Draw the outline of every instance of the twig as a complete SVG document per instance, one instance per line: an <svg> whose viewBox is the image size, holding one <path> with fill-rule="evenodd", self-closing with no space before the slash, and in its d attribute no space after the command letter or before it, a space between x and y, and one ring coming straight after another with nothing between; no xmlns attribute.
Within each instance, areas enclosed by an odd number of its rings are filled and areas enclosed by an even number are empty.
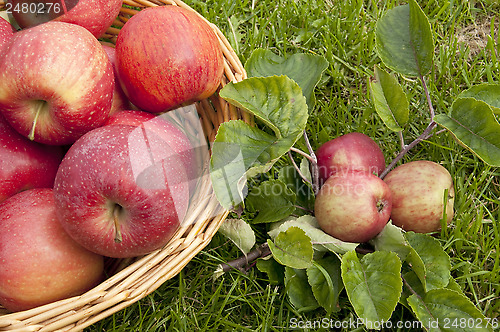
<svg viewBox="0 0 500 332"><path fill-rule="evenodd" d="M251 262L258 259L258 258L262 258L267 256L271 254L271 252L267 243L264 243L255 249L249 252L246 256L242 256L234 260L227 263L222 264L222 271L227 272L233 269L242 270L244 266L248 265Z"/></svg>
<svg viewBox="0 0 500 332"><path fill-rule="evenodd" d="M293 158L291 151L289 151L288 154L291 161L295 169L301 178L308 183L312 184L306 176L301 172L300 168L296 163Z"/></svg>
<svg viewBox="0 0 500 332"><path fill-rule="evenodd" d="M306 130L304 130L303 134L305 142L311 157L311 174L313 182L312 187L313 191L315 195L318 193L319 189L319 171L317 162L317 158L313 149L310 143Z"/></svg>
<svg viewBox="0 0 500 332"><path fill-rule="evenodd" d="M386 168L379 176L382 180L389 172L403 157L409 151L415 146L423 140L424 140L432 136L432 130L437 126L437 122L432 121L431 122L421 135L417 137L414 141L407 145L405 147L392 161Z"/></svg>
<svg viewBox="0 0 500 332"><path fill-rule="evenodd" d="M432 121L433 121L435 114L434 108L432 102L429 91L427 85L423 76L420 76L420 79L422 83L425 94L427 101L429 109L431 120Z"/></svg>

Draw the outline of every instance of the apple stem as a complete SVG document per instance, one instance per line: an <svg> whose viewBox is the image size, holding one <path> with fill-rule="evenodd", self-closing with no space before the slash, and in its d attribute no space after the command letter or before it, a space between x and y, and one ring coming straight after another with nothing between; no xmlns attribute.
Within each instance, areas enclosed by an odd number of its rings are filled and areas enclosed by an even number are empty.
<svg viewBox="0 0 500 332"><path fill-rule="evenodd" d="M414 141L404 147L404 148L392 161L379 176L382 180L389 172L407 153L414 147L422 141L432 136L433 134L432 132L437 125L437 123L433 121L430 122L430 123L421 135L417 137Z"/></svg>
<svg viewBox="0 0 500 332"><path fill-rule="evenodd" d="M114 238L115 243L121 243L122 241L122 236L119 225L119 214L122 208L119 204L115 204L113 211L114 224L115 228L115 240Z"/></svg>
<svg viewBox="0 0 500 332"><path fill-rule="evenodd" d="M30 132L28 136L28 138L32 141L34 140L35 136L35 130L38 119L41 112L46 103L45 101L40 101L39 100L38 105L35 115Z"/></svg>

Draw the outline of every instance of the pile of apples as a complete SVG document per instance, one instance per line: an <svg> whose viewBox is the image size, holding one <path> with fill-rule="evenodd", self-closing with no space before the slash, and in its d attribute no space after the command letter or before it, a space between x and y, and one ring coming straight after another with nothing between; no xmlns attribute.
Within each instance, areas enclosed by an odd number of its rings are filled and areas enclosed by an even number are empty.
<svg viewBox="0 0 500 332"><path fill-rule="evenodd" d="M0 18L0 304L9 311L24 310L83 293L100 282L104 274L104 257L120 258L141 256L163 247L178 228L186 213L191 194L190 181L197 173L191 141L182 129L160 116L165 112L212 95L220 84L223 73L223 56L217 36L209 25L196 13L174 6L164 6L144 9L129 19L121 29L115 47L98 40L118 16L122 0L80 0L72 10L40 22L40 15L20 15L16 20L22 29L15 30L10 23Z"/></svg>
<svg viewBox="0 0 500 332"><path fill-rule="evenodd" d="M338 239L348 242L367 242L379 234L389 221L407 231L426 233L438 231L441 227L441 219L450 224L453 217L454 191L453 180L448 170L441 165L432 161L422 160L407 162L393 169L382 179L378 175L383 173L386 167L384 155L378 144L364 133L353 132L338 137L323 144L316 152L321 187L315 200L315 215L322 230Z"/></svg>

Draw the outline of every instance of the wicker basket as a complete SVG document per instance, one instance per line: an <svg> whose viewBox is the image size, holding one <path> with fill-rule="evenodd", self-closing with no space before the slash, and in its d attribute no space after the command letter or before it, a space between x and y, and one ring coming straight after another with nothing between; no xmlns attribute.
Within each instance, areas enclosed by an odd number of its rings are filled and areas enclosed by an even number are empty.
<svg viewBox="0 0 500 332"><path fill-rule="evenodd" d="M130 260L112 260L113 274L97 286L83 295L59 301L21 312L11 313L0 307L0 331L79 331L138 301L154 291L166 281L177 275L190 260L208 244L228 214L219 204L213 192L209 177L205 176L206 181L199 185L193 199L195 203L188 213L188 219L166 246L146 256ZM250 124L253 120L248 114L240 111L216 95L195 104L200 117L204 133L211 143L214 139L218 126L223 122L234 119L241 119ZM142 8L163 5L180 6L195 11L180 0L124 0L121 12L113 27L109 28L104 38L115 42L119 29L128 19ZM225 74L220 84L220 88L230 81L237 82L246 78L246 73L240 61L227 40L216 26L209 23L218 36L225 60ZM4 1L0 0L0 10Z"/></svg>

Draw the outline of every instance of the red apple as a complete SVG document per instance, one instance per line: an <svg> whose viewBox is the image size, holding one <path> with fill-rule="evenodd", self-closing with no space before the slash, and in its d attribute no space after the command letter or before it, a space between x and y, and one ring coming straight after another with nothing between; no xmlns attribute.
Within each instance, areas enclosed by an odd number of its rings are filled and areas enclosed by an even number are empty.
<svg viewBox="0 0 500 332"><path fill-rule="evenodd" d="M111 115L119 111L124 110L128 110L131 106L129 101L122 89L120 84L115 84L113 95L113 99L111 109L109 114ZM116 67L116 50L113 44L109 44L101 42L102 46L106 53L113 67L114 76L115 78L115 82L118 82Z"/></svg>
<svg viewBox="0 0 500 332"><path fill-rule="evenodd" d="M164 140L179 156L184 165L189 180L194 185L197 178L201 171L201 165L197 165L193 148L189 139L185 133L174 124L168 120L168 115L156 115L145 111L129 110L124 110L111 115L105 125L125 124L126 125L140 126L142 130L154 132Z"/></svg>
<svg viewBox="0 0 500 332"><path fill-rule="evenodd" d="M61 147L57 146L49 146L34 142L21 135L12 128L0 114L0 202L21 191L32 188L52 188L58 167L63 157L63 151Z"/></svg>
<svg viewBox="0 0 500 332"><path fill-rule="evenodd" d="M384 180L391 190L393 199L393 206L391 217L393 224L398 226L407 231L412 231L422 233L427 233L437 231L441 229L441 220L446 212L446 223L450 223L454 214L454 191L453 180L450 174L446 168L439 164L431 161L420 160L406 163L399 166L388 173Z"/></svg>
<svg viewBox="0 0 500 332"><path fill-rule="evenodd" d="M13 27L9 22L4 19L0 17L0 52L12 38L14 34L14 30L15 31Z"/></svg>
<svg viewBox="0 0 500 332"><path fill-rule="evenodd" d="M61 226L56 217L53 190L45 188L37 188L18 193L0 204L0 304L10 311L16 311L25 310L65 298L79 295L97 285L103 277L103 257L86 250L71 239Z"/></svg>
<svg viewBox="0 0 500 332"><path fill-rule="evenodd" d="M13 10L12 14L18 24L22 28L28 28L53 20L79 25L87 29L97 38L101 37L104 33L112 24L117 17L122 6L122 0L25 0L11 0L12 8L16 8L16 6L25 6L27 10Z"/></svg>
<svg viewBox="0 0 500 332"><path fill-rule="evenodd" d="M149 253L164 246L178 228L185 215L189 199L189 189L184 165L173 149L156 133L143 128L126 125L111 125L98 128L84 135L71 146L63 160L56 176L54 190L58 217L65 230L80 244L90 250L105 256L114 257L132 257Z"/></svg>
<svg viewBox="0 0 500 332"><path fill-rule="evenodd" d="M186 9L175 6L160 6L142 10L125 23L117 38L116 51L118 73L121 85L129 100L140 109L156 113L172 109L180 105L207 98L215 92L220 83L224 69L223 56L217 36L209 24L199 15Z"/></svg>
<svg viewBox="0 0 500 332"><path fill-rule="evenodd" d="M334 237L347 242L366 242L378 234L385 226L389 220L392 206L391 192L385 182L372 173L360 171L353 171L349 172L340 172L328 178L318 193L315 202L315 215L322 230Z"/></svg>
<svg viewBox="0 0 500 332"><path fill-rule="evenodd" d="M85 29L73 24L58 22L49 22L16 33L5 51L4 56L0 58L0 110L11 125L20 133L38 142L56 145L70 144L87 131L103 125L107 119L111 107L114 85L113 69L108 57L97 39Z"/></svg>
<svg viewBox="0 0 500 332"><path fill-rule="evenodd" d="M323 184L330 176L339 171L361 170L376 174L380 174L385 168L385 160L384 155L377 143L367 135L357 132L352 132L338 137L327 142L320 146L316 153L318 163L320 180Z"/></svg>

